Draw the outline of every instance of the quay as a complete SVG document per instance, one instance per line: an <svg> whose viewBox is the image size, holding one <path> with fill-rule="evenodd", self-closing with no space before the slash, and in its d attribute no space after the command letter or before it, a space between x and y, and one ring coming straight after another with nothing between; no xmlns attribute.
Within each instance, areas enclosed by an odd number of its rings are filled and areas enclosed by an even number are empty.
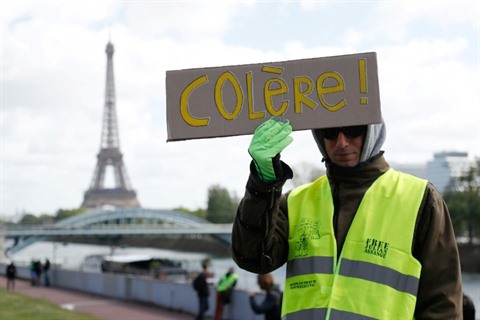
<svg viewBox="0 0 480 320"><path fill-rule="evenodd" d="M67 270L51 270L50 275L51 286L31 286L29 281L30 277L30 272L27 266L17 266L17 277L14 291L24 295L46 299L64 308L88 313L105 320L136 320L193 319L197 313L198 305L198 298L190 282L182 283L136 277L130 275L95 273ZM233 292L231 305L225 306L223 319L234 320L263 320L263 315L255 315L250 307L249 302L248 291L238 289ZM209 302L210 307L206 314L207 319L213 317L215 306L215 288L211 287ZM6 288L6 280L5 276L6 263L0 263L0 285ZM257 293L257 299L262 299L261 293Z"/></svg>
<svg viewBox="0 0 480 320"><path fill-rule="evenodd" d="M102 319L109 320L138 320L136 319L149 320L192 319L192 315L171 311L161 308L144 305L138 303L124 302L86 293L54 287L36 286L32 286L28 280L20 279L16 279L15 284L15 292L23 295L47 300L64 308L69 310L87 313ZM3 275L0 279L0 287L6 288L6 279Z"/></svg>

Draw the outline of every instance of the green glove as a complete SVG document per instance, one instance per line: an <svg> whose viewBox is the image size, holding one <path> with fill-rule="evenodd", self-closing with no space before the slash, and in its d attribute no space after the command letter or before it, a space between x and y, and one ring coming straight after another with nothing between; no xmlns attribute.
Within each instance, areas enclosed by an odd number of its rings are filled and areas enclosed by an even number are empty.
<svg viewBox="0 0 480 320"><path fill-rule="evenodd" d="M287 120L285 123L277 118L273 118L268 120L258 127L255 132L251 141L248 151L250 155L253 159L259 176L264 182L271 182L277 179L276 177L273 160L276 157L276 162L280 159L276 156L288 146L294 139L289 135L292 131L292 127Z"/></svg>

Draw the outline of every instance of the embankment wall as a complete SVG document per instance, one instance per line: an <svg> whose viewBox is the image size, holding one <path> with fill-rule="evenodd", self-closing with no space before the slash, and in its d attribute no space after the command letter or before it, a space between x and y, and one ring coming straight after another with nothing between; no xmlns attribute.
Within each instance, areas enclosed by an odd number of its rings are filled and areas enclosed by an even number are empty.
<svg viewBox="0 0 480 320"><path fill-rule="evenodd" d="M196 315L198 308L198 298L190 282L181 283L136 277L127 275L96 273L92 273L68 270L57 270L53 269L50 275L52 286L67 289L98 295L99 296L157 306L164 309ZM248 292L241 290L234 290L232 297L232 303L225 306L224 313L224 318L231 319L242 319L263 320L263 315L255 315L251 309L249 302ZM212 317L215 309L215 290L211 286L210 291L209 309L206 315ZM27 266L17 266L17 278L30 279L30 272ZM4 275L6 267L6 263L0 263L0 274ZM257 297L258 300L263 299L263 297Z"/></svg>

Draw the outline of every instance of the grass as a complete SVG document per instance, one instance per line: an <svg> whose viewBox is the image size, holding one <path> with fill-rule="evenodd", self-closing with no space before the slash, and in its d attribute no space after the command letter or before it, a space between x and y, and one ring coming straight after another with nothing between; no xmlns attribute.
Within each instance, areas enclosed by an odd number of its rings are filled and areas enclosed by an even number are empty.
<svg viewBox="0 0 480 320"><path fill-rule="evenodd" d="M88 314L64 309L53 303L45 299L28 297L18 293L0 288L0 319L3 320L98 320L100 319Z"/></svg>

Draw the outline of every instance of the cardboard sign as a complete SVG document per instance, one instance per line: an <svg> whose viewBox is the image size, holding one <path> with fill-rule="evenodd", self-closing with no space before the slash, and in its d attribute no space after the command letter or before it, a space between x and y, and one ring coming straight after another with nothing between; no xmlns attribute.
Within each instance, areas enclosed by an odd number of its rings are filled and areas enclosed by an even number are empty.
<svg viewBox="0 0 480 320"><path fill-rule="evenodd" d="M253 133L260 124L274 116L280 116L289 120L294 130L359 125L381 122L381 117L376 54L371 53L349 55L256 64L167 71L166 76L168 141L241 135Z"/></svg>

